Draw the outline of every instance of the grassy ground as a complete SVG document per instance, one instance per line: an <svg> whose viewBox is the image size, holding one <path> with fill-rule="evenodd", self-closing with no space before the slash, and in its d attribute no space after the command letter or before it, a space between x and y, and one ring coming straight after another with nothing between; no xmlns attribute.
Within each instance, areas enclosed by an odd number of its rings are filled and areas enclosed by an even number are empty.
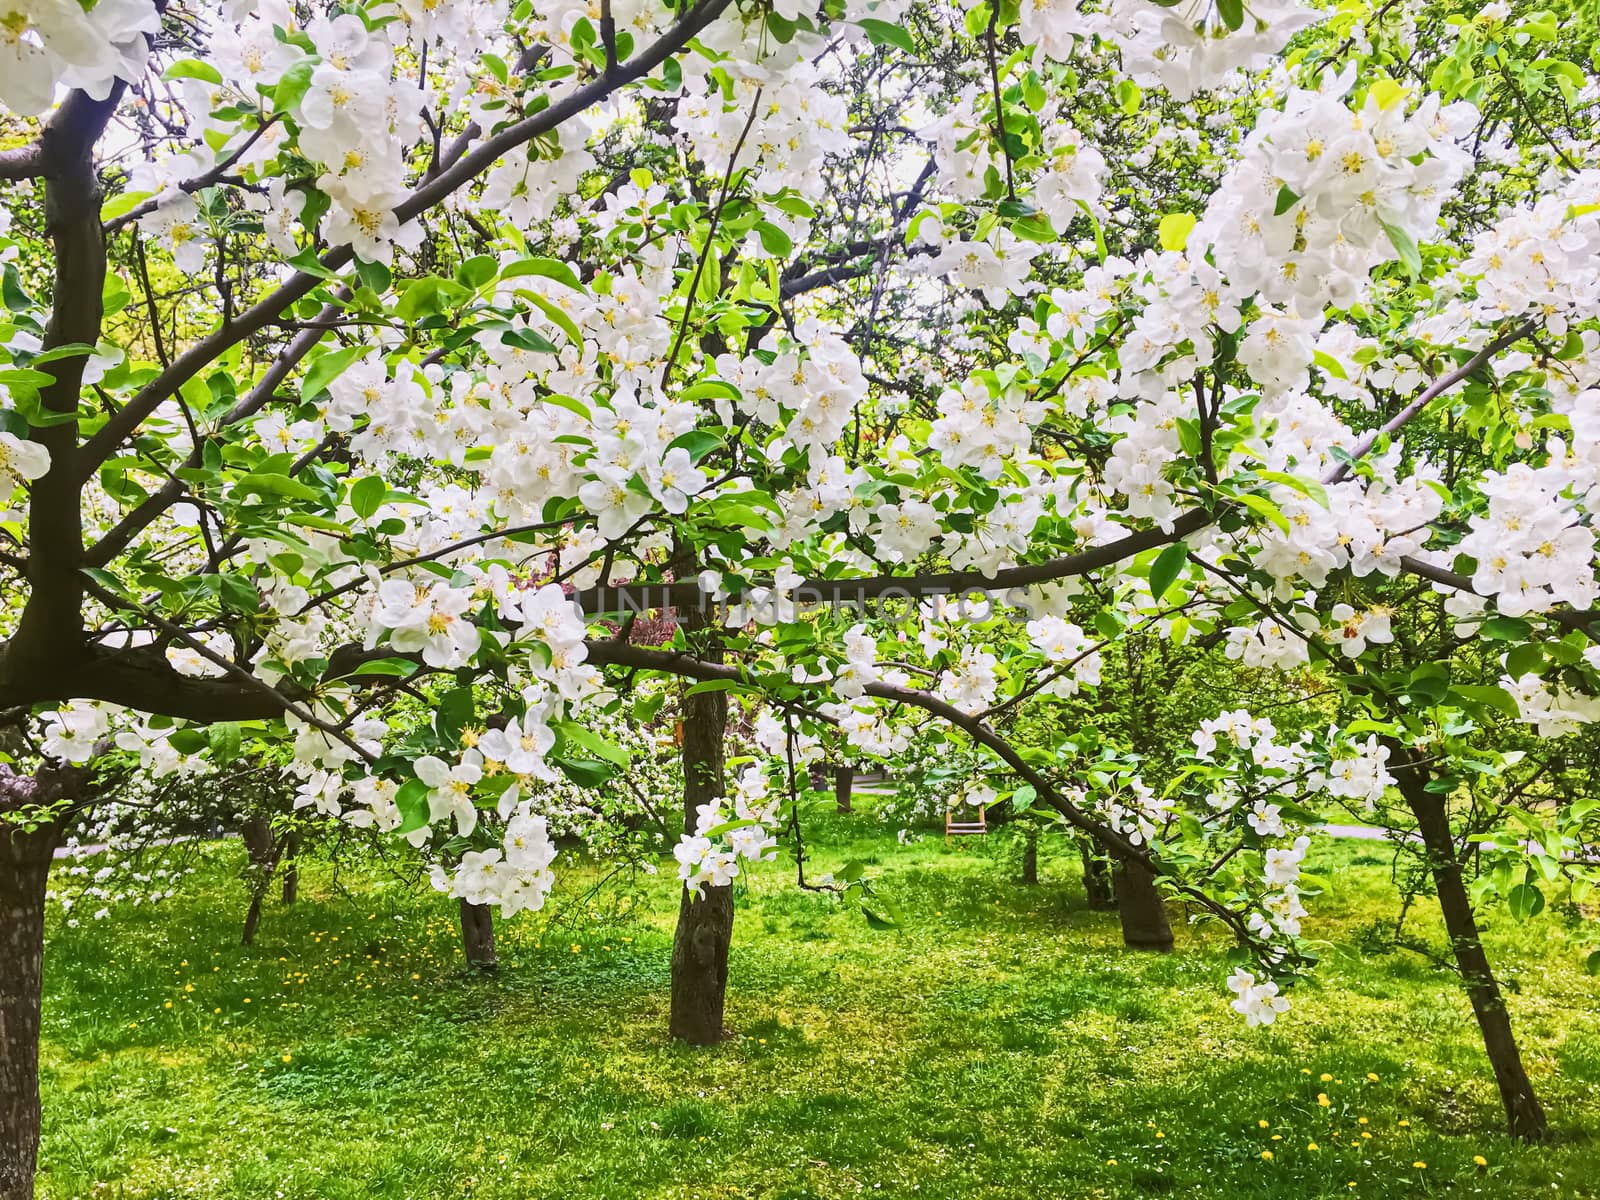
<svg viewBox="0 0 1600 1200"><path fill-rule="evenodd" d="M1180 928L1177 955L1135 956L1121 950L1114 918L1084 911L1075 860L1047 838L1040 887L1011 883L993 844L948 851L937 839L904 848L860 817L819 841L861 857L906 912L906 928L879 932L826 898L795 891L783 867L765 869L740 899L728 1007L734 1038L714 1050L685 1050L664 1038L674 884L657 878L644 904L620 913L574 904L500 927L503 974L492 983L463 978L448 903L390 879L309 868L298 906L270 906L253 950L235 944L243 906L234 845L216 849L179 899L68 929L55 914L46 957L44 1197L93 1197L346 1198L919 1197L1600 1196L1600 981L1585 977L1560 919L1491 922L1490 940L1536 1080L1552 1113L1555 1141L1532 1149L1507 1141L1464 995L1422 955L1364 949L1363 928L1394 913L1381 846L1344 844L1314 867L1339 873L1342 891L1315 904L1316 931L1329 940L1319 988L1298 990L1293 1011L1271 1030L1249 1030L1229 1012L1217 944ZM570 866L559 877L564 896L576 895L584 871ZM1416 927L1443 944L1431 913Z"/></svg>

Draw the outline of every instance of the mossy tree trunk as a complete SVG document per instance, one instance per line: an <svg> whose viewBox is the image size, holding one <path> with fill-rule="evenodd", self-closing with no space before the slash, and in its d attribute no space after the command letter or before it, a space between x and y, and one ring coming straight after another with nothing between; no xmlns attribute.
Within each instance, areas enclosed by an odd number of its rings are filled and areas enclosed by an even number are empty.
<svg viewBox="0 0 1600 1200"><path fill-rule="evenodd" d="M1125 944L1128 948L1165 953L1173 950L1174 941L1163 898L1148 867L1137 861L1119 859L1113 868L1116 902Z"/></svg>
<svg viewBox="0 0 1600 1200"><path fill-rule="evenodd" d="M42 989L42 961L46 880L60 831L53 823L28 832L0 822L0 1200L32 1200L41 1122L38 1068Z"/></svg>
<svg viewBox="0 0 1600 1200"><path fill-rule="evenodd" d="M1483 946L1450 825L1446 796L1428 789L1431 773L1397 742L1390 742L1391 772L1417 823L1458 970L1464 982L1500 1094L1510 1135L1523 1140L1542 1140L1548 1133L1547 1117L1525 1069L1504 1000Z"/></svg>
<svg viewBox="0 0 1600 1200"><path fill-rule="evenodd" d="M731 886L702 886L698 895L682 891L671 961L671 1006L669 1029L671 1036L693 1045L712 1045L724 1037L723 1016L734 914ZM684 828L693 835L701 807L725 795L724 739L728 714L726 691L714 691L683 697L681 758L684 775ZM714 632L709 616L692 609L682 615L686 630ZM714 645L710 653L715 661L721 658Z"/></svg>
<svg viewBox="0 0 1600 1200"><path fill-rule="evenodd" d="M468 966L482 973L491 974L497 972L498 964L495 944L492 911L488 905L472 904L463 898L459 904L460 922L463 948Z"/></svg>

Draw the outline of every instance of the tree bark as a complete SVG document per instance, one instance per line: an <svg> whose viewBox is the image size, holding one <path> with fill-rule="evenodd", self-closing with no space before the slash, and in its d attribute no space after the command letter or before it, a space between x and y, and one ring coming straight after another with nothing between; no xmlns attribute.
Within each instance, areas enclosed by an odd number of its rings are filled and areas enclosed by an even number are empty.
<svg viewBox="0 0 1600 1200"><path fill-rule="evenodd" d="M459 903L460 921L465 958L469 967L486 974L497 972L498 963L495 945L492 912L489 906L469 903L464 897Z"/></svg>
<svg viewBox="0 0 1600 1200"><path fill-rule="evenodd" d="M1484 949L1450 826L1445 796L1427 790L1429 770L1408 756L1405 748L1391 741L1391 773L1416 820L1459 973L1463 978L1501 1098L1510 1135L1523 1140L1542 1140L1548 1133L1547 1117L1527 1075L1502 994Z"/></svg>
<svg viewBox="0 0 1600 1200"><path fill-rule="evenodd" d="M42 994L42 959L46 882L53 855L60 838L60 826L52 822L30 833L0 821L0 1200L32 1200L41 1120L38 1065Z"/></svg>
<svg viewBox="0 0 1600 1200"><path fill-rule="evenodd" d="M1165 953L1173 951L1174 941L1163 898L1148 867L1139 862L1118 859L1114 868L1115 896L1125 944L1128 948Z"/></svg>
<svg viewBox="0 0 1600 1200"><path fill-rule="evenodd" d="M846 815L853 813L852 800L854 769L851 764L838 764L834 771L836 802L836 810L839 814Z"/></svg>
<svg viewBox="0 0 1600 1200"><path fill-rule="evenodd" d="M723 1018L734 913L731 886L702 886L699 896L683 891L671 959L671 1006L669 1029L671 1036L693 1045L713 1045L725 1036ZM684 773L684 831L694 834L700 808L725 795L724 737L727 723L727 692L716 691L684 697L681 756ZM712 625L709 617L698 609L685 610L682 620L687 630L706 630ZM720 660L720 651L713 646L711 654Z"/></svg>
<svg viewBox="0 0 1600 1200"><path fill-rule="evenodd" d="M1021 882L1026 885L1034 885L1039 882L1038 869L1038 843L1039 831L1037 826L1031 819L1024 823L1023 835L1024 839L1022 863Z"/></svg>
<svg viewBox="0 0 1600 1200"><path fill-rule="evenodd" d="M1088 907L1091 911L1108 912L1117 908L1117 904L1111 870L1105 858L1099 854L1091 840L1085 838L1078 841L1083 868L1083 877Z"/></svg>
<svg viewBox="0 0 1600 1200"><path fill-rule="evenodd" d="M240 828L241 837L247 853L250 900L241 936L241 945L252 946L262 912L265 894L269 888L282 852L282 846L275 837L270 820L263 818L252 818L243 822Z"/></svg>

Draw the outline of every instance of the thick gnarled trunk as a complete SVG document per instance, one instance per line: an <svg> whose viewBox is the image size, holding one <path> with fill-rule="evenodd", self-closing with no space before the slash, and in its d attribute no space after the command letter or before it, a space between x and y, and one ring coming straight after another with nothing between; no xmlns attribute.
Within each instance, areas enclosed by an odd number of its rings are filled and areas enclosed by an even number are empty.
<svg viewBox="0 0 1600 1200"><path fill-rule="evenodd" d="M1163 898L1148 867L1138 861L1118 860L1114 867L1115 897L1125 945L1130 948L1165 953L1173 951L1174 941Z"/></svg>
<svg viewBox="0 0 1600 1200"><path fill-rule="evenodd" d="M42 960L46 880L59 837L59 827L51 823L29 833L0 819L0 1200L32 1200L41 1120L38 1067L42 987Z"/></svg>
<svg viewBox="0 0 1600 1200"><path fill-rule="evenodd" d="M683 892L671 959L671 1009L669 1025L670 1036L694 1045L710 1045L724 1037L723 1018L734 910L731 886L702 887L698 896ZM719 690L683 698L681 755L684 772L684 820L686 833L694 834L700 808L725 795L724 737L727 723L727 694ZM705 614L692 610L684 615L687 629L705 629L709 623Z"/></svg>
<svg viewBox="0 0 1600 1200"><path fill-rule="evenodd" d="M1445 797L1428 790L1429 773L1426 767L1406 758L1405 749L1391 742L1392 770L1400 791L1416 819L1458 970L1464 982L1502 1100L1509 1134L1522 1140L1542 1140L1548 1132L1547 1118L1525 1070L1504 999L1484 949L1451 830Z"/></svg>

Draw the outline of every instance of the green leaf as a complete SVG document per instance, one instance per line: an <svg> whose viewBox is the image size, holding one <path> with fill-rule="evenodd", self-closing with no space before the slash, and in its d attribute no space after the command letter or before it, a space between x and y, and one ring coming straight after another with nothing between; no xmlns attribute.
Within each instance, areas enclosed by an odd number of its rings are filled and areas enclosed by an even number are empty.
<svg viewBox="0 0 1600 1200"><path fill-rule="evenodd" d="M235 574L225 573L218 576L219 599L226 608L243 613L252 614L260 611L262 604L260 594L255 585L248 578Z"/></svg>
<svg viewBox="0 0 1600 1200"><path fill-rule="evenodd" d="M1390 241L1397 253L1408 275L1415 279L1420 275L1422 267L1421 257L1417 244L1406 230L1394 225L1384 222L1383 227Z"/></svg>
<svg viewBox="0 0 1600 1200"><path fill-rule="evenodd" d="M686 689L684 696L694 696L703 694L736 690L740 685L737 681L728 679L719 679L699 682Z"/></svg>
<svg viewBox="0 0 1600 1200"><path fill-rule="evenodd" d="M668 448L683 448L687 450L692 460L697 463L723 444L722 437L703 429L693 429L677 437L669 444Z"/></svg>
<svg viewBox="0 0 1600 1200"><path fill-rule="evenodd" d="M533 257L515 262L502 269L501 280L527 276L535 276L549 278L576 290L584 290L581 282L569 264L545 257Z"/></svg>
<svg viewBox="0 0 1600 1200"><path fill-rule="evenodd" d="M342 678L375 677L408 678L419 670L418 664L408 659L396 657L365 662Z"/></svg>
<svg viewBox="0 0 1600 1200"><path fill-rule="evenodd" d="M1180 252L1184 250L1190 233L1197 223L1197 219L1192 213L1182 212L1163 215L1158 226L1158 236L1161 247L1169 252Z"/></svg>
<svg viewBox="0 0 1600 1200"><path fill-rule="evenodd" d="M1223 21L1230 30L1237 31L1241 29L1244 21L1244 9L1243 0L1217 0L1217 11Z"/></svg>
<svg viewBox="0 0 1600 1200"><path fill-rule="evenodd" d="M475 707L473 692L469 685L452 689L444 694L435 713L434 725L439 735L452 745L460 740L461 733L474 721Z"/></svg>
<svg viewBox="0 0 1600 1200"><path fill-rule="evenodd" d="M856 22L867 34L870 42L874 45L886 45L898 48L908 53L915 53L915 45L909 33L902 26L889 22L872 18L862 18Z"/></svg>
<svg viewBox="0 0 1600 1200"><path fill-rule="evenodd" d="M566 741L577 745L588 751L596 757L623 766L628 766L632 758L627 750L603 738L584 726L572 721L562 721L555 727Z"/></svg>
<svg viewBox="0 0 1600 1200"><path fill-rule="evenodd" d="M318 61L310 57L299 59L286 70L272 90L274 110L281 113L298 105L309 89L314 68Z"/></svg>
<svg viewBox="0 0 1600 1200"><path fill-rule="evenodd" d="M1277 506L1259 493L1242 493L1235 497L1237 501L1266 519L1287 536L1290 531L1289 523Z"/></svg>
<svg viewBox="0 0 1600 1200"><path fill-rule="evenodd" d="M302 400L310 400L327 389L328 384L340 375L354 362L367 352L367 347L358 345L332 350L319 357L307 369L302 380L301 395Z"/></svg>
<svg viewBox="0 0 1600 1200"><path fill-rule="evenodd" d="M1507 897L1508 905L1513 916L1520 921L1529 919L1543 910L1545 903L1542 893L1536 885L1524 882L1512 888Z"/></svg>
<svg viewBox="0 0 1600 1200"><path fill-rule="evenodd" d="M1519 710L1513 697L1503 688L1496 686L1466 685L1456 684L1451 689L1449 696L1467 704L1484 706L1513 719L1519 717Z"/></svg>
<svg viewBox="0 0 1600 1200"><path fill-rule="evenodd" d="M15 264L10 262L4 265L3 277L0 277L0 298L7 309L13 312L25 311L35 306L35 301L23 288L20 275Z"/></svg>
<svg viewBox="0 0 1600 1200"><path fill-rule="evenodd" d="M274 495L293 500L314 501L322 498L315 489L286 475L273 473L251 473L238 478L232 489L232 496L238 498L253 495L267 496Z"/></svg>
<svg viewBox="0 0 1600 1200"><path fill-rule="evenodd" d="M207 738L211 757L214 762L220 764L232 762L240 756L242 745L242 734L240 725L235 721L214 723L207 729Z"/></svg>
<svg viewBox="0 0 1600 1200"><path fill-rule="evenodd" d="M1320 482L1273 470L1261 470L1256 473L1263 479L1278 483L1288 487L1311 499L1321 507L1328 508L1329 504L1326 490Z"/></svg>
<svg viewBox="0 0 1600 1200"><path fill-rule="evenodd" d="M888 931L899 928L896 922L886 916L881 915L863 903L862 908L863 914L869 926L875 930Z"/></svg>
<svg viewBox="0 0 1600 1200"><path fill-rule="evenodd" d="M430 789L421 779L414 778L407 781L396 791L395 802L402 816L402 822L395 832L402 836L422 828L428 824L429 815L428 794Z"/></svg>
<svg viewBox="0 0 1600 1200"><path fill-rule="evenodd" d="M352 484L349 491L349 500L352 510L364 520L371 517L383 503L389 492L387 483L379 476L367 476Z"/></svg>
<svg viewBox="0 0 1600 1200"><path fill-rule="evenodd" d="M1150 589L1153 599L1158 602L1163 598L1187 563L1189 552L1187 544L1179 541L1165 548L1152 564L1149 577Z"/></svg>
<svg viewBox="0 0 1600 1200"><path fill-rule="evenodd" d="M1282 185L1276 197L1274 215L1282 215L1287 212L1302 198L1286 185Z"/></svg>
<svg viewBox="0 0 1600 1200"><path fill-rule="evenodd" d="M776 257L787 257L793 250L792 239L782 229L768 221L758 221L754 226L763 247L768 253Z"/></svg>
<svg viewBox="0 0 1600 1200"><path fill-rule="evenodd" d="M1542 648L1537 644L1530 643L1514 647L1505 657L1505 665L1507 673L1514 681L1528 674L1542 674L1545 668L1545 656Z"/></svg>
<svg viewBox="0 0 1600 1200"><path fill-rule="evenodd" d="M539 308L567 337L573 345L582 348L584 341L583 334L571 316L557 304L546 297L522 288L517 294Z"/></svg>
<svg viewBox="0 0 1600 1200"><path fill-rule="evenodd" d="M409 281L395 307L396 314L404 320L411 321L424 317L442 314L450 307L467 299L471 293L460 284L434 275Z"/></svg>
<svg viewBox="0 0 1600 1200"><path fill-rule="evenodd" d="M179 59L170 65L162 74L161 78L166 81L174 81L189 78L199 79L214 85L220 85L224 82L221 74L214 66L196 59Z"/></svg>
<svg viewBox="0 0 1600 1200"><path fill-rule="evenodd" d="M1408 694L1429 704L1438 704L1444 699L1449 689L1449 672L1443 665L1436 663L1425 663L1418 666L1412 673L1407 685Z"/></svg>
<svg viewBox="0 0 1600 1200"><path fill-rule="evenodd" d="M592 760L560 758L556 760L557 764L570 779L581 787L596 788L603 786L615 776L617 769L606 763Z"/></svg>
<svg viewBox="0 0 1600 1200"><path fill-rule="evenodd" d="M1130 116L1138 112L1142 99L1142 93L1140 88L1130 80L1124 79L1117 84L1115 94L1119 107L1123 113Z"/></svg>
<svg viewBox="0 0 1600 1200"><path fill-rule="evenodd" d="M1586 958L1584 968L1587 974L1594 976L1600 976L1600 948L1589 954Z"/></svg>
<svg viewBox="0 0 1600 1200"><path fill-rule="evenodd" d="M515 346L536 353L559 353L559 348L542 334L532 329L523 328L519 329L508 329L501 336L502 343Z"/></svg>
<svg viewBox="0 0 1600 1200"><path fill-rule="evenodd" d="M495 277L498 267L497 261L493 256L484 254L472 257L461 263L456 269L455 275L459 283L476 291Z"/></svg>

